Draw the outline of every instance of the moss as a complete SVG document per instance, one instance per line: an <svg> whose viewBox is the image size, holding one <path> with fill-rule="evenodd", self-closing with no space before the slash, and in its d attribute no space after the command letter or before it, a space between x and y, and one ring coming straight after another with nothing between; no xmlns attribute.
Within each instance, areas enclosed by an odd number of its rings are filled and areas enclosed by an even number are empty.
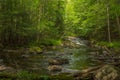
<svg viewBox="0 0 120 80"><path fill-rule="evenodd" d="M7 73L0 73L0 80L74 80L72 76L68 76L67 74L63 74L51 76L45 75L41 75L33 73L31 73L27 71L20 71L15 74Z"/></svg>
<svg viewBox="0 0 120 80"><path fill-rule="evenodd" d="M18 72L13 74L14 73L9 73L3 72L5 73L0 73L0 80L49 80L49 76L36 74L35 73L31 73L27 71L22 71Z"/></svg>
<svg viewBox="0 0 120 80"><path fill-rule="evenodd" d="M48 40L43 40L40 44L40 45L49 46L57 46L61 44L63 42L61 40L51 39L46 39Z"/></svg>
<svg viewBox="0 0 120 80"><path fill-rule="evenodd" d="M40 47L30 47L29 49L29 53L39 53L43 51Z"/></svg>
<svg viewBox="0 0 120 80"><path fill-rule="evenodd" d="M17 76L14 74L3 72L1 73L0 74L0 80L16 80Z"/></svg>
<svg viewBox="0 0 120 80"><path fill-rule="evenodd" d="M51 80L73 80L75 79L71 76L66 75L64 74L62 74L60 75L51 76L50 79Z"/></svg>

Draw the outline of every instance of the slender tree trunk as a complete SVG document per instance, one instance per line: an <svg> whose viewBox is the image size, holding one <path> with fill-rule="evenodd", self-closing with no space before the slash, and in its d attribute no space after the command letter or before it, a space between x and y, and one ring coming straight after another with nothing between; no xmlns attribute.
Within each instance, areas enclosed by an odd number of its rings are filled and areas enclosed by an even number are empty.
<svg viewBox="0 0 120 80"><path fill-rule="evenodd" d="M110 20L109 7L109 3L107 6L107 20L108 32L108 41L111 42L111 38L110 25Z"/></svg>
<svg viewBox="0 0 120 80"><path fill-rule="evenodd" d="M40 0L38 9L38 13L37 16L38 14L37 26L37 41L36 39L37 43L39 43L40 39L40 25L39 24L41 20L41 17L43 5L42 6L41 2Z"/></svg>
<svg viewBox="0 0 120 80"><path fill-rule="evenodd" d="M116 12L116 18L118 29L118 33L120 38L120 22L118 14Z"/></svg>

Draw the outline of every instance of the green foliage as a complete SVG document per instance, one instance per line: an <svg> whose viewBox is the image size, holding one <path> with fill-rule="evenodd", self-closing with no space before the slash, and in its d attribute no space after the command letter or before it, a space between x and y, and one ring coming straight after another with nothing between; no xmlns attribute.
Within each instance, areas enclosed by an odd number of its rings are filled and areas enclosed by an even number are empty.
<svg viewBox="0 0 120 80"><path fill-rule="evenodd" d="M16 74L10 73L5 73L7 72L1 73L0 74L0 80L49 80L49 76L45 75L40 75L33 73L31 73L27 71L22 71L18 72Z"/></svg>
<svg viewBox="0 0 120 80"><path fill-rule="evenodd" d="M64 0L34 0L36 1L30 0L1 0L0 3L0 12L1 10L0 17L0 24L1 22L0 29L0 43L1 43L5 46L22 46L27 45L31 43L38 43L42 41L40 40L47 39L58 39L63 35L64 29L64 4L65 4ZM50 43L54 45L57 44L56 42L51 40Z"/></svg>
<svg viewBox="0 0 120 80"><path fill-rule="evenodd" d="M108 42L100 41L102 42L98 42L97 44L102 46L106 46L112 48L119 48L120 46L120 42L115 41L110 43Z"/></svg>
<svg viewBox="0 0 120 80"><path fill-rule="evenodd" d="M15 80L16 76L15 74L10 74L5 72L1 72L3 73L0 73L0 80Z"/></svg>
<svg viewBox="0 0 120 80"><path fill-rule="evenodd" d="M73 80L73 77L71 76L67 76L66 74L56 75L54 76L42 75L37 74L28 72L29 71L19 71L21 72L17 72L16 75L15 73L13 77L13 74L9 73L1 73L0 76L0 80L69 80L67 79L71 80L72 79Z"/></svg>
<svg viewBox="0 0 120 80"><path fill-rule="evenodd" d="M65 24L66 26L66 33L67 33L71 34L69 32L76 34L77 36L81 36L86 37L91 39L92 38L98 41L108 41L108 25L107 27L108 23L107 21L108 19L108 15L109 13L109 17L110 23L109 22L110 28L110 32L111 36L110 37L114 40L118 39L119 41L118 37L120 36L116 37L114 36L119 35L120 30L119 28L120 24L119 26L120 18L119 19L120 14L120 9L117 9L120 7L118 2L120 1L116 0L109 0L109 2L108 2L105 0L100 1L90 0L68 0L66 6ZM107 7L109 7L109 11L107 14ZM109 6L106 5L110 4L109 5ZM115 20L117 19L118 21Z"/></svg>
<svg viewBox="0 0 120 80"><path fill-rule="evenodd" d="M20 71L22 72L18 72L17 75L17 79L20 80L49 80L49 77L45 75L41 76L33 73L30 73L26 71Z"/></svg>
<svg viewBox="0 0 120 80"><path fill-rule="evenodd" d="M75 36L81 36L99 41L107 41L108 39L108 32L110 32L112 40L119 40L120 38L120 10L119 1L117 0L109 0L109 3L105 0L100 1L98 0L49 0L1 0L0 3L0 43L5 46L22 46L29 45L40 46L40 44L47 45L56 45L60 44L60 41L55 41L60 39L64 36L70 35ZM109 20L109 25L110 30L108 30L108 24L107 20ZM107 13L107 8L109 8L109 10ZM118 36L119 37L114 37L114 36ZM108 19L108 15L109 13L109 17Z"/></svg>
<svg viewBox="0 0 120 80"><path fill-rule="evenodd" d="M42 45L49 46L56 46L61 44L62 43L61 40L49 39L45 39L47 40L42 40L44 41L39 43Z"/></svg>

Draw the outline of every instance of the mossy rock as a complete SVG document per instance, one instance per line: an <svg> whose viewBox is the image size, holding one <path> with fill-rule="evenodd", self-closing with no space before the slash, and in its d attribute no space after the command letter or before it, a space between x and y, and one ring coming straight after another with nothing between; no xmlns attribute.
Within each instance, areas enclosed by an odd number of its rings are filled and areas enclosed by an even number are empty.
<svg viewBox="0 0 120 80"><path fill-rule="evenodd" d="M43 52L43 50L39 47L32 47L28 49L28 52L32 54L39 54Z"/></svg>
<svg viewBox="0 0 120 80"><path fill-rule="evenodd" d="M68 59L60 58L54 58L56 59L52 58L54 59L49 59L48 63L49 61L49 65L58 65L69 64L69 60Z"/></svg>
<svg viewBox="0 0 120 80"><path fill-rule="evenodd" d="M48 40L43 40L40 44L40 45L49 46L58 46L62 44L62 41L61 40L51 39L46 39Z"/></svg>

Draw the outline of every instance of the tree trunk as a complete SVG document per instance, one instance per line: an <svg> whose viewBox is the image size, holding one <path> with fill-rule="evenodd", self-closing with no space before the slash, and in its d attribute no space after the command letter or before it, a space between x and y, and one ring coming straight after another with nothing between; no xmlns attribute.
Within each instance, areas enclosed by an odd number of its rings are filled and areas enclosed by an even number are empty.
<svg viewBox="0 0 120 80"><path fill-rule="evenodd" d="M108 41L111 42L111 38L110 27L110 17L109 10L109 6L107 4L107 20L108 32Z"/></svg>
<svg viewBox="0 0 120 80"><path fill-rule="evenodd" d="M39 3L38 12L38 16L37 20L38 18L37 22L38 26L37 24L37 37L36 42L39 43L40 39L40 25L39 24L41 20L42 11L43 7L43 3L42 5L40 1Z"/></svg>
<svg viewBox="0 0 120 80"><path fill-rule="evenodd" d="M116 12L116 18L118 29L118 33L120 38L120 22L118 14Z"/></svg>

